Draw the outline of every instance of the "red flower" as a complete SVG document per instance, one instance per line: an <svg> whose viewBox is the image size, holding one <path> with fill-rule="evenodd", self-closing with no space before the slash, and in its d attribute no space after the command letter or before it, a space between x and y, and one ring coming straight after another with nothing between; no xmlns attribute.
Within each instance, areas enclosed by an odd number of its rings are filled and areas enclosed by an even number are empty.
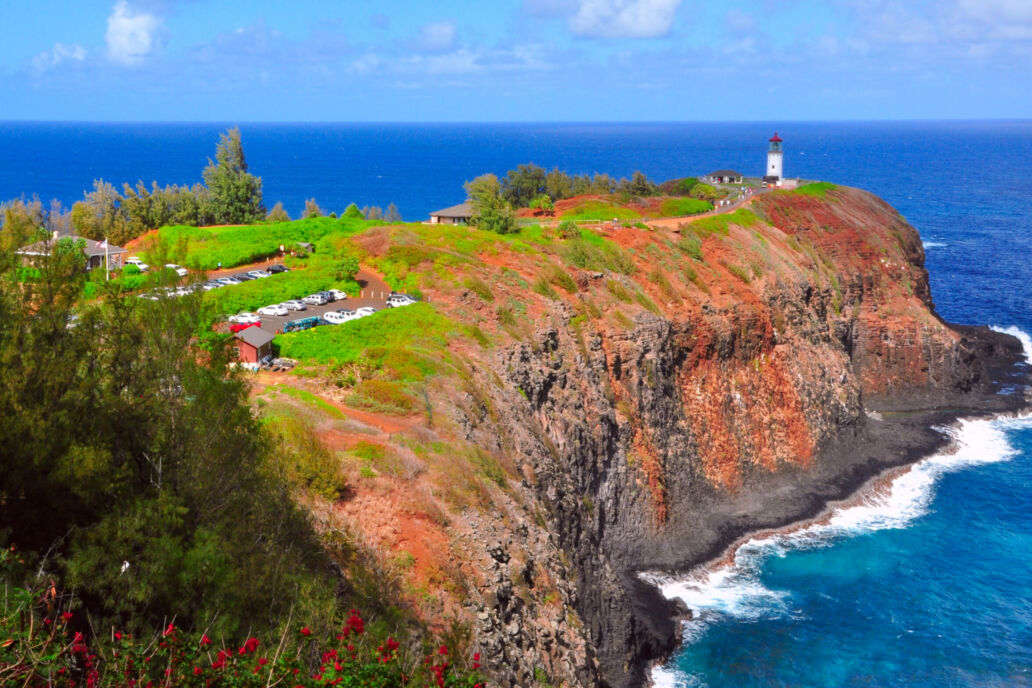
<svg viewBox="0 0 1032 688"><path fill-rule="evenodd" d="M200 643L202 646L206 646L211 644L211 641L209 637L205 634L201 637Z"/></svg>
<svg viewBox="0 0 1032 688"><path fill-rule="evenodd" d="M311 635L311 632L308 626L304 627L300 630L301 635L307 637Z"/></svg>
<svg viewBox="0 0 1032 688"><path fill-rule="evenodd" d="M388 650L393 651L398 649L400 645L397 641L392 638L394 637L389 637L387 642L387 646Z"/></svg>
<svg viewBox="0 0 1032 688"><path fill-rule="evenodd" d="M121 633L116 631L113 635L116 640L120 640L122 639L122 635Z"/></svg>
<svg viewBox="0 0 1032 688"><path fill-rule="evenodd" d="M447 647L442 645L438 651L438 654L444 656L442 655L447 655L448 653Z"/></svg>
<svg viewBox="0 0 1032 688"><path fill-rule="evenodd" d="M262 657L257 660L259 666L264 666L268 663L268 659L263 657Z"/></svg>
<svg viewBox="0 0 1032 688"><path fill-rule="evenodd" d="M65 612L61 614L61 620L65 622L69 621L73 618L73 614L70 612Z"/></svg>
<svg viewBox="0 0 1032 688"><path fill-rule="evenodd" d="M193 671L194 675L200 675L203 671L199 666L195 666Z"/></svg>

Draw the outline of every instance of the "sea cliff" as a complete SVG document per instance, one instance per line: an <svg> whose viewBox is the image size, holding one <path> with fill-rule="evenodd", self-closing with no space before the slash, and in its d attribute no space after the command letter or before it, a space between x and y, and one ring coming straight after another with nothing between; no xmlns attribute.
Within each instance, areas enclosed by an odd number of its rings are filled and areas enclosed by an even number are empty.
<svg viewBox="0 0 1032 688"><path fill-rule="evenodd" d="M463 328L440 354L436 373L422 387L424 413L396 426L384 442L407 467L358 486L344 502L318 516L328 530L345 524L376 547L417 553L406 575L409 589L436 589L419 602L431 624L436 615L468 624L493 679L500 685L634 686L643 683L648 663L670 652L678 641L678 609L638 576L645 570L683 571L717 556L741 535L811 517L885 469L912 461L945 443L932 427L962 415L1008 412L1026 405L1020 343L986 328L949 325L935 314L919 235L890 205L858 189L818 184L758 195L736 211L692 220L665 220L638 226L602 225L572 234L548 227L502 238L463 228L381 227L353 238L366 263L426 291L436 313Z"/></svg>

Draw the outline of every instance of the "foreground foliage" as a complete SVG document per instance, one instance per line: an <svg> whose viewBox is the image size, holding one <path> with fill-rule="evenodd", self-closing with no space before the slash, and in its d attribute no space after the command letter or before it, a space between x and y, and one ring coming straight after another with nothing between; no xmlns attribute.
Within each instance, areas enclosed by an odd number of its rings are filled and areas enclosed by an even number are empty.
<svg viewBox="0 0 1032 688"><path fill-rule="evenodd" d="M159 632L136 634L114 629L103 634L88 635L81 630L80 617L57 604L56 594L46 591L41 595L29 589L7 587L0 602L0 685L106 688L125 687L229 687L238 688L283 685L305 688L321 686L357 686L381 688L408 686L433 688L481 687L479 656L453 658L447 645L409 648L381 629L367 627L367 623L354 609L327 634L317 634L309 626L293 623L268 641L252 635L232 646L215 641L205 632L189 632L170 622ZM0 555L0 569L16 554L7 550Z"/></svg>

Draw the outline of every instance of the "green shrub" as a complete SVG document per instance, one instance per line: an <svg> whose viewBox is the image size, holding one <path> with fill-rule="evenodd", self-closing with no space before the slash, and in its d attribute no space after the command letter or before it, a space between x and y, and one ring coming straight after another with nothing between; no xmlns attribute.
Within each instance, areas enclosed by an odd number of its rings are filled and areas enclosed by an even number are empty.
<svg viewBox="0 0 1032 688"><path fill-rule="evenodd" d="M477 276L471 275L465 280L464 285L485 301L489 302L494 300L494 295L487 283Z"/></svg>
<svg viewBox="0 0 1032 688"><path fill-rule="evenodd" d="M635 272L636 266L629 253L621 247L586 230L581 230L581 239L574 239L566 242L561 250L561 254L565 261L573 266L588 270L602 271L607 270L629 275Z"/></svg>
<svg viewBox="0 0 1032 688"><path fill-rule="evenodd" d="M552 266L545 274L546 279L552 284L561 288L568 293L575 293L579 290L577 284L570 274L558 266Z"/></svg>
<svg viewBox="0 0 1032 688"><path fill-rule="evenodd" d="M697 236L690 234L685 234L677 241L677 248L684 254L700 262L704 260L701 248L701 240Z"/></svg>
<svg viewBox="0 0 1032 688"><path fill-rule="evenodd" d="M384 413L399 414L405 414L412 413L416 406L416 399L406 393L400 383L376 379L364 380L356 386L353 393L347 400L354 406Z"/></svg>
<svg viewBox="0 0 1032 688"><path fill-rule="evenodd" d="M661 213L665 216L671 217L678 216L696 215L713 210L713 206L710 202L703 200L691 198L679 198L665 201L661 207Z"/></svg>
<svg viewBox="0 0 1032 688"><path fill-rule="evenodd" d="M138 275L142 273L141 269L136 265L132 264L128 264L123 267L122 271L122 275L125 276Z"/></svg>
<svg viewBox="0 0 1032 688"><path fill-rule="evenodd" d="M543 275L536 279L533 285L533 291L552 300L559 300L559 295L553 288L547 277Z"/></svg>
<svg viewBox="0 0 1032 688"><path fill-rule="evenodd" d="M559 223L557 230L561 239L573 239L580 238L580 230L574 220L567 219Z"/></svg>

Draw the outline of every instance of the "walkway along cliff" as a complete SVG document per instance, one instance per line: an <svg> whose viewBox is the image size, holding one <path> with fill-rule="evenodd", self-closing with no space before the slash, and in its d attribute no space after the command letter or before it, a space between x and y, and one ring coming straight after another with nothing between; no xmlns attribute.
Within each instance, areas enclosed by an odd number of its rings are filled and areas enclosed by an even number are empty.
<svg viewBox="0 0 1032 688"><path fill-rule="evenodd" d="M1013 411L1025 405L1020 343L1007 335L945 323L934 311L920 237L895 210L869 193L820 183L756 197L743 209L670 228L605 227L577 239L545 233L536 243L509 238L476 245L463 255L434 233L464 229L376 229L354 239L371 263L407 255L406 268L434 291L437 311L479 332L490 346L452 342L455 372L427 382L425 432L505 471L480 508L454 508L441 527L441 557L459 563L465 588L453 603L459 617L469 620L492 678L501 685L634 686L642 683L648 662L672 650L678 638L677 610L636 575L643 570L684 570L721 554L728 544L745 533L816 515L828 501L846 496L883 469L915 460L944 442L929 426L962 415Z"/></svg>

